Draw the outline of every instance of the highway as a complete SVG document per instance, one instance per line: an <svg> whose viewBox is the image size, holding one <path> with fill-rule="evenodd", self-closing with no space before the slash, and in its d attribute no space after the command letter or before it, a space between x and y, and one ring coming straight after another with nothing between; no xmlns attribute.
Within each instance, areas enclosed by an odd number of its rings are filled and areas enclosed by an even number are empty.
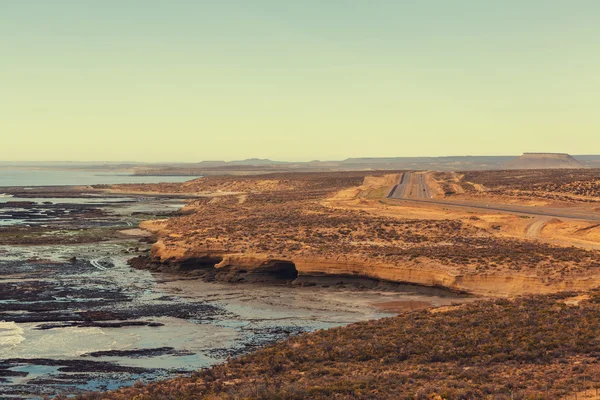
<svg viewBox="0 0 600 400"><path fill-rule="evenodd" d="M538 216L591 221L600 221L600 213L595 213L585 210L543 207L524 206L468 201L451 201L439 199L433 199L430 189L426 182L426 177L425 173L406 172L402 176L400 182L392 189L387 197L393 200L408 202L415 202L435 205L439 205L451 208L456 208L484 210L492 212L499 212L523 215Z"/></svg>
<svg viewBox="0 0 600 400"><path fill-rule="evenodd" d="M400 199L404 197L404 192L406 188L406 184L404 183L405 177L406 177L408 173L403 173L401 176L399 183L394 186L390 192L387 197L390 198L395 198Z"/></svg>
<svg viewBox="0 0 600 400"><path fill-rule="evenodd" d="M413 175L416 181L413 187L415 189L416 193L415 193L417 198L430 199L432 198L431 192L429 187L426 182L426 175L423 173Z"/></svg>
<svg viewBox="0 0 600 400"><path fill-rule="evenodd" d="M407 172L402 174L402 176L398 184L394 186L387 197L395 199L432 199L430 188L426 183L426 177L424 173Z"/></svg>

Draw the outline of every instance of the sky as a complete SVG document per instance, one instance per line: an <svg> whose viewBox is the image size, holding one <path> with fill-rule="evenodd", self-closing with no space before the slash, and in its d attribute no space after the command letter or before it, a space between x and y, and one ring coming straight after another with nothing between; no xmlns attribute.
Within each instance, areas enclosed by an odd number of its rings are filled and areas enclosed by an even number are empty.
<svg viewBox="0 0 600 400"><path fill-rule="evenodd" d="M300 0L0 0L0 161L102 160L167 161L235 160L254 157L296 161L345 159L349 157L473 155L514 155L529 151L600 155L600 0Z"/></svg>

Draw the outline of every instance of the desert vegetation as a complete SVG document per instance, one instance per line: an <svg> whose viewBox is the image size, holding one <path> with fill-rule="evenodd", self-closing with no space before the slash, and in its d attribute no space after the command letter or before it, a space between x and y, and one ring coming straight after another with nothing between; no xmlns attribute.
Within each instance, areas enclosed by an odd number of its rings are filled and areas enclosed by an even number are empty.
<svg viewBox="0 0 600 400"><path fill-rule="evenodd" d="M497 235L493 229L483 229L459 220L404 219L373 215L361 210L347 210L328 207L322 201L340 190L360 185L367 173L344 173L289 174L279 177L277 189L259 183L267 180L265 176L245 177L240 185L253 189L242 196L234 194L211 198L200 198L189 203L183 215L169 219L161 229L167 233L161 237L166 246L238 254L261 254L274 259L318 258L365 264L378 263L398 265L435 263L443 268L459 273L484 274L492 272L518 272L540 277L546 282L557 282L569 276L584 276L600 272L599 252L568 247L559 247L536 242L508 238ZM195 190L202 191L219 187L233 187L238 185L238 177L209 177L194 181Z"/></svg>
<svg viewBox="0 0 600 400"><path fill-rule="evenodd" d="M558 201L575 202L593 202L600 201L600 169L575 169L573 170L509 170L487 171L469 171L461 173L460 185L468 192L473 183L482 185L488 190L488 194L509 195L524 197L540 198ZM451 174L438 174L437 177L446 182Z"/></svg>
<svg viewBox="0 0 600 400"><path fill-rule="evenodd" d="M448 310L429 310L409 312L395 317L301 335L213 368L200 371L191 376L103 394L91 394L79 398L84 400L103 399L260 399L349 398L410 399L556 399L585 390L592 394L600 382L600 343L597 333L600 328L600 292L594 291L584 295L568 292L480 302L453 307Z"/></svg>
<svg viewBox="0 0 600 400"><path fill-rule="evenodd" d="M301 335L187 377L100 394L92 393L80 399L298 399L361 398L402 399L552 399L600 388L600 344L597 333L600 329L600 289L589 292L570 292L481 301L447 308L406 312L396 317ZM202 248L206 253L262 255L274 260L327 259L362 265L365 270L379 264L442 269L457 274L485 277L491 274L533 276L548 285L564 282L569 278L596 276L600 270L600 252L572 247L564 247L502 236L495 229L474 226L477 219L419 219L375 215L364 209L335 208L325 199L361 185L368 172L289 174L284 176L220 177L202 178L186 184L198 193L220 190L223 195L193 199L180 215L161 222L158 233L165 247L187 251ZM461 192L529 190L527 185L550 184L534 172L532 176L510 187L491 185L477 174L456 179L456 175L435 175L436 180L448 178L448 188L462 187ZM377 199L356 197L357 202L378 203ZM567 185L575 182L572 178L552 184ZM156 187L146 185L136 189L156 191ZM517 171L500 171L499 175L521 173ZM472 188L464 186L463 179L468 179Z"/></svg>
<svg viewBox="0 0 600 400"><path fill-rule="evenodd" d="M107 185L96 185L100 188L109 188L113 190L131 192L181 193L191 194L196 193L217 193L222 192L227 193L250 192L256 193L269 192L279 192L307 190L311 192L330 189L334 190L340 187L355 186L360 185L366 175L384 175L385 171L375 173L357 172L315 173L279 173L244 176L209 176L192 180L182 183L137 184Z"/></svg>

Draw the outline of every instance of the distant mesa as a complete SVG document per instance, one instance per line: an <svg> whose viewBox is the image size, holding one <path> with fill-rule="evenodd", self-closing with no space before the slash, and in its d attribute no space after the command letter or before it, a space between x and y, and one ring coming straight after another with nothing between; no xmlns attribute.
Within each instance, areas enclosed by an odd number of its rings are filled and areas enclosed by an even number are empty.
<svg viewBox="0 0 600 400"><path fill-rule="evenodd" d="M523 155L504 164L505 169L570 169L585 168L582 164L574 158L568 154L562 153L524 153Z"/></svg>

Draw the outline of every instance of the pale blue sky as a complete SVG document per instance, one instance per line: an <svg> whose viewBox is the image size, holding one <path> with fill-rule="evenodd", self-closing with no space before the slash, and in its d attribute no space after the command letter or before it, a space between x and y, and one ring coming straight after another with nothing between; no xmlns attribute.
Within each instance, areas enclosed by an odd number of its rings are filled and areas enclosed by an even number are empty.
<svg viewBox="0 0 600 400"><path fill-rule="evenodd" d="M516 154L526 151L551 151L578 154L600 153L600 2L580 0L509 0L329 1L237 0L204 1L164 0L0 0L0 160L102 160L191 161L261 157L285 160L340 159L348 157L489 154Z"/></svg>

